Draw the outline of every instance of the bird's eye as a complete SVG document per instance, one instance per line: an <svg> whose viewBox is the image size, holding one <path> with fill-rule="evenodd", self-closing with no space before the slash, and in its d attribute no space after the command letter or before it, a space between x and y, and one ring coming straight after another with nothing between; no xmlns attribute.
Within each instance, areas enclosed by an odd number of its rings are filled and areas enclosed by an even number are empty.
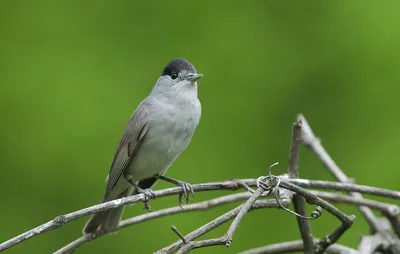
<svg viewBox="0 0 400 254"><path fill-rule="evenodd" d="M171 76L171 77L174 81L178 76L178 73L172 73Z"/></svg>

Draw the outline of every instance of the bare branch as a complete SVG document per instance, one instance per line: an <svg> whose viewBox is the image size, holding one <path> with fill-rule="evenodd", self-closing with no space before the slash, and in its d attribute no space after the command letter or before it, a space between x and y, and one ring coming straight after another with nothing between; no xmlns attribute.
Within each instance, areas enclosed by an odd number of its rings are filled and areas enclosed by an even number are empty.
<svg viewBox="0 0 400 254"><path fill-rule="evenodd" d="M113 208L115 208L134 203L141 202L145 199L143 194L139 194L131 196L111 201L99 204L86 208L67 214L58 216L54 219L48 222L26 232L19 235L0 244L0 251L7 249L15 245L31 238L40 234L51 230L59 227L69 222L91 214ZM193 186L194 191L198 192L202 191L230 189L231 190L236 190L240 188L236 181L228 181L226 182L217 182L214 184L198 184ZM174 188L170 188L162 190L156 191L154 193L155 198L163 197L168 196L180 194L183 190L179 187ZM256 182L255 178L251 182L252 182L254 187Z"/></svg>
<svg viewBox="0 0 400 254"><path fill-rule="evenodd" d="M399 238L400 234L400 222L399 224L400 207L396 205L377 201L373 200L366 199L353 196L348 196L346 195L334 193L311 191L316 195L326 200L337 203L342 203L358 205L359 206L363 206L378 210L383 213L391 224L395 233ZM385 231L390 230L385 227L383 223L379 222L380 227Z"/></svg>
<svg viewBox="0 0 400 254"><path fill-rule="evenodd" d="M242 207L240 211L236 217L235 218L228 230L226 236L227 240L226 242L226 246L229 247L233 239L233 236L236 230L239 226L244 217L249 210L253 205L255 202L261 195L264 191L264 189L260 187L256 191L247 201Z"/></svg>
<svg viewBox="0 0 400 254"><path fill-rule="evenodd" d="M175 225L171 226L171 230L177 234L178 236L183 242L184 243L186 244L187 242L185 238L175 226L173 226Z"/></svg>
<svg viewBox="0 0 400 254"><path fill-rule="evenodd" d="M241 210L244 205L241 205L220 216L206 224L188 234L184 237L188 242L194 240L212 230L232 219L237 216L237 215ZM275 208L279 207L278 203L274 200L257 200L254 204L250 211L254 209L269 208ZM157 253L172 253L179 249L183 244L182 240L180 240L156 252ZM280 201L285 205L289 204L288 200ZM189 248L187 245L185 248Z"/></svg>
<svg viewBox="0 0 400 254"><path fill-rule="evenodd" d="M302 114L297 117L303 120L304 126L302 130L302 139L305 145L310 148L328 170L338 181L343 182L352 182L352 180L347 177L344 173L333 160L326 151L322 145L320 141L314 134L311 128L306 120ZM367 221L371 228L374 233L382 229L376 217L373 213L369 208L364 206L360 206L360 210L363 215ZM351 195L355 197L362 198L362 195L358 193L351 193Z"/></svg>
<svg viewBox="0 0 400 254"><path fill-rule="evenodd" d="M388 219L392 226L399 242L398 236L400 232L400 224L398 224L399 220L398 219L400 214L400 210L399 206L392 204L377 201L373 200L340 194L326 192L310 191L314 194L326 200L336 203L341 203L366 206L367 207L378 210L384 214ZM390 231L390 226L386 227L384 223L380 222L379 223L384 230L382 233L389 239L387 231ZM364 246L360 245L360 248ZM385 218L381 218L382 220ZM398 248L400 249L400 245ZM392 240L388 241L391 242ZM382 243L382 241L379 242Z"/></svg>
<svg viewBox="0 0 400 254"><path fill-rule="evenodd" d="M362 236L359 244L358 249L360 253L385 253L396 254L400 253L400 239L390 231L382 231L372 235Z"/></svg>
<svg viewBox="0 0 400 254"><path fill-rule="evenodd" d="M225 244L226 247L229 247L232 242L234 232L236 231L244 217L250 209L255 203L258 198L263 194L266 189L260 187L255 191L248 186L247 184L240 180L236 180L238 184L249 191L252 195L245 203L242 207L232 223L231 224L226 234L218 238L210 239L199 241L192 241L188 242L185 237L181 235L179 231L176 230L176 232L183 242L183 244L177 254L183 253L187 253L195 248L207 247L212 246L221 245ZM270 179L271 177L271 168L278 163L276 163L270 166ZM288 199L286 199L287 203L290 203L291 199L291 195ZM267 195L271 193L273 186L271 186ZM281 206L281 205L276 198L277 205Z"/></svg>
<svg viewBox="0 0 400 254"><path fill-rule="evenodd" d="M379 188L364 185L360 185L351 183L345 183L326 181L315 180L299 179L288 179L282 178L286 181L304 188L313 188L331 190L335 190L349 192L357 192L390 198L395 199L400 199L400 191L397 191ZM249 186L254 186L252 183L248 183Z"/></svg>
<svg viewBox="0 0 400 254"><path fill-rule="evenodd" d="M290 150L289 161L289 165L288 172L289 178L298 178L299 176L298 166L299 162L300 139L302 124L302 119L298 118L296 122L292 124L292 138Z"/></svg>
<svg viewBox="0 0 400 254"><path fill-rule="evenodd" d="M176 253L178 254L182 254L187 253L194 249L199 248L208 247L212 246L225 245L226 243L226 236L222 236L222 237L211 239L190 242L182 246L180 250Z"/></svg>
<svg viewBox="0 0 400 254"><path fill-rule="evenodd" d="M285 242L268 245L266 246L240 252L240 254L277 254L284 253L299 252L304 251L304 247L303 242L302 240L298 240L299 241ZM338 254L346 253L347 254L359 254L359 252L355 250L345 246L337 244L333 244L328 247L326 251L327 253Z"/></svg>
<svg viewBox="0 0 400 254"><path fill-rule="evenodd" d="M390 213L384 213L388 219L392 226L394 231L399 239L400 237L400 219L398 215L393 216L393 214L389 212ZM397 210L392 210L395 211Z"/></svg>
<svg viewBox="0 0 400 254"><path fill-rule="evenodd" d="M355 219L355 215L349 216L342 212L337 208L308 191L300 187L287 182L281 178L277 178L281 180L276 183L276 188L279 186L283 188L287 189L296 193L296 195L300 195L306 199L308 203L312 204L316 204L320 206L332 214L339 219L343 223L334 232L328 235L320 241L316 246L317 247L315 250L308 247L307 251L313 253L323 253L326 248L330 245L336 242L340 237L352 224ZM267 177L260 177L258 181L258 185L262 187L266 190L270 190L273 180L273 179L278 177L270 175ZM310 230L306 231L302 231L302 235L305 239L311 237L304 234L310 234ZM294 213L294 212L284 208L287 211ZM317 212L321 209L317 207ZM275 193L275 198L277 198L276 191ZM303 215L296 214L296 216L301 216ZM303 226L303 222L300 226ZM276 199L278 203L278 199ZM302 211L303 213L306 211ZM308 239L305 240L308 241Z"/></svg>
<svg viewBox="0 0 400 254"><path fill-rule="evenodd" d="M292 140L290 149L289 162L288 174L289 178L298 178L300 174L298 169L299 165L300 142L300 138L302 125L302 120L299 116L296 121L292 126ZM303 240L304 246L304 254L311 254L315 253L316 246L315 245L310 224L306 219L296 216L297 221L301 236ZM298 195L293 195L293 201L295 212L303 216L307 216L304 197Z"/></svg>
<svg viewBox="0 0 400 254"><path fill-rule="evenodd" d="M248 199L252 194L248 192L242 192L240 193L231 194L209 200L193 204L183 205L183 209L179 206L164 209L157 211L155 211L137 216L124 220L119 223L119 228L122 228L136 224L149 220L171 215L180 213L184 213L194 211L198 211L205 210L227 204Z"/></svg>
<svg viewBox="0 0 400 254"><path fill-rule="evenodd" d="M56 217L55 219L19 235L0 244L0 251L4 250L40 234L59 227L65 224L85 216L87 216L97 212L143 201L143 193L99 204ZM369 194L397 199L400 199L400 192L396 191L349 183L341 183L335 182L300 179L289 179L282 177L286 182L295 184L302 187L338 190L350 192L359 192ZM228 181L205 183L201 184L196 184L192 186L195 192L218 190L236 190L242 187L235 180L228 180ZM182 192L181 187L177 187L154 191L155 198L158 198L168 196L176 195ZM255 179L240 179L248 186L255 187L257 180Z"/></svg>
<svg viewBox="0 0 400 254"><path fill-rule="evenodd" d="M239 206L235 208L224 214L220 216L208 223L202 226L196 230L190 233L184 237L187 241L192 241L206 233L225 223L235 217L239 212L242 206ZM180 240L156 252L161 254L168 253L172 253L182 246L184 243Z"/></svg>
<svg viewBox="0 0 400 254"><path fill-rule="evenodd" d="M140 215L121 221L118 226L118 230L130 226L141 223L146 221L176 214L181 213L185 213L193 211L207 210L212 208L226 204L244 200L249 198L252 194L248 192L242 192L228 195L205 201L193 204L183 205L183 209L179 206L168 208L153 212ZM75 240L54 253L54 254L58 254L67 253L77 248L83 244L89 241L96 239L104 234L100 233L96 235L85 235Z"/></svg>
<svg viewBox="0 0 400 254"><path fill-rule="evenodd" d="M81 237L70 243L58 250L53 253L54 254L60 254L69 253L76 249L78 247L86 242L93 240L102 235L103 235L103 233L98 235L92 234L88 234Z"/></svg>
<svg viewBox="0 0 400 254"><path fill-rule="evenodd" d="M314 239L312 233L311 227L307 219L306 219L296 216L297 221L298 225L304 245L304 253L306 254L310 254L315 253L316 245L315 247ZM299 195L295 194L293 198L293 202L295 210L298 214L305 216L307 216L307 213L305 207L305 201L303 197Z"/></svg>
<svg viewBox="0 0 400 254"><path fill-rule="evenodd" d="M355 215L349 216L345 214L335 207L324 200L318 197L310 192L305 190L298 186L289 183L281 180L281 187L289 189L297 194L302 196L306 199L308 203L312 204L316 204L320 206L332 214L339 219L342 223L334 232L328 235L324 238L317 244L317 248L316 253L323 253L326 248L330 245L336 242L340 237L352 224L355 219Z"/></svg>
<svg viewBox="0 0 400 254"><path fill-rule="evenodd" d="M392 216L396 216L400 215L400 207L396 205L382 202L368 199L351 196L329 192L311 191L311 193L312 193L323 199L328 200L335 203L340 203L351 204L361 206L367 206L373 209L379 210L383 213L388 213Z"/></svg>
<svg viewBox="0 0 400 254"><path fill-rule="evenodd" d="M291 179L285 179L287 180L282 180L280 184L280 187L288 189L304 197L308 203L318 205L329 212L341 221L348 227L351 226L355 218L355 215L349 216L345 214L335 207L329 203L313 194L310 192L300 187L289 182L287 181Z"/></svg>

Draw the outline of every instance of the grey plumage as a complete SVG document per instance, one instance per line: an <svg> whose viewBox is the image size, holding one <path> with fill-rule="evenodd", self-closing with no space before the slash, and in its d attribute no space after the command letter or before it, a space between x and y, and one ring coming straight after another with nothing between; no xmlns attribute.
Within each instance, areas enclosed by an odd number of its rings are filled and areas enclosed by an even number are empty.
<svg viewBox="0 0 400 254"><path fill-rule="evenodd" d="M157 180L157 175L163 175L173 162L188 145L199 122L201 113L201 105L197 95L197 80L203 75L197 74L193 65L184 59L175 59L168 63L149 96L141 102L128 123L115 153L107 179L107 187L101 202L109 201L130 195L132 191L132 185L127 181L129 175L142 189L151 188ZM123 207L97 213L90 219L83 230L84 234L92 233L100 230L109 233L115 231L123 211Z"/></svg>

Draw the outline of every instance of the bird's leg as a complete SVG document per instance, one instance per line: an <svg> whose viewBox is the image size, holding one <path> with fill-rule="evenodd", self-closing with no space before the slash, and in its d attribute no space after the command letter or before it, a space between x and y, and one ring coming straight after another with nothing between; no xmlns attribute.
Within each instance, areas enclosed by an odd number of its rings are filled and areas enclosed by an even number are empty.
<svg viewBox="0 0 400 254"><path fill-rule="evenodd" d="M192 187L189 183L183 182L163 175L159 175L159 179L162 180L163 180L181 187L182 188L182 192L179 196L179 203L182 208L183 196L184 194L186 198L186 205L189 201L190 195L191 193L194 199L194 191Z"/></svg>
<svg viewBox="0 0 400 254"><path fill-rule="evenodd" d="M152 198L155 198L155 196L154 192L150 189L144 189L140 188L136 182L133 179L131 175L128 175L126 178L129 183L133 186L138 193L143 194L144 194L144 201L145 209L151 212L152 210L149 204L149 200Z"/></svg>

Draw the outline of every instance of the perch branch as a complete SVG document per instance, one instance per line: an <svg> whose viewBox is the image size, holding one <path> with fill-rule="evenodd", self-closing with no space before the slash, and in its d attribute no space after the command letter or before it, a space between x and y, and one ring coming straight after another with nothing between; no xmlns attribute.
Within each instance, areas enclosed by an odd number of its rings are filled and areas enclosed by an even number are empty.
<svg viewBox="0 0 400 254"><path fill-rule="evenodd" d="M241 193L237 193L224 196L201 202L187 205L183 205L183 209L179 206L164 209L140 215L127 219L121 221L118 226L118 230L122 229L126 227L150 220L159 218L175 214L184 213L195 211L207 210L212 208L226 204L235 202L247 199L252 195L248 192L243 192ZM58 254L67 253L77 248L83 244L104 235L104 233L100 233L98 234L84 235L58 250L53 254Z"/></svg>
<svg viewBox="0 0 400 254"><path fill-rule="evenodd" d="M58 216L54 219L39 226L23 233L0 244L0 251L4 250L31 238L61 226L65 224L85 216L87 216L97 212L143 201L143 193L99 204L79 210L63 215ZM349 183L341 183L335 182L300 179L289 179L281 177L287 182L306 188L313 188L337 190L351 192L358 192L396 199L400 199L400 192L396 191ZM228 180L228 181L205 183L192 185L195 192L218 190L237 190L241 187L236 180ZM158 198L168 196L176 195L182 192L181 187L175 187L154 191L155 198ZM255 187L257 180L255 179L244 179L240 180L249 186Z"/></svg>

